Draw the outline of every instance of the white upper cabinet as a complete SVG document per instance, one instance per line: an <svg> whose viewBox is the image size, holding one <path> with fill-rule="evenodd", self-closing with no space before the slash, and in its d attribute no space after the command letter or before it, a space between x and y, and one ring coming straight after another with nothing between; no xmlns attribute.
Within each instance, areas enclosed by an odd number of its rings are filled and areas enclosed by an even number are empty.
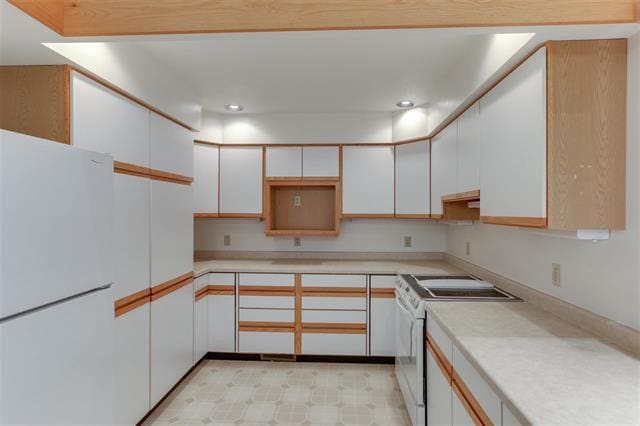
<svg viewBox="0 0 640 426"><path fill-rule="evenodd" d="M452 194L457 192L458 155L458 123L454 122L447 127L432 139L431 148L431 215L443 215L442 196Z"/></svg>
<svg viewBox="0 0 640 426"><path fill-rule="evenodd" d="M219 170L219 147L215 146L200 144L195 144L193 148L194 164L194 180L192 185L194 197L194 213L201 213L218 214L218 208Z"/></svg>
<svg viewBox="0 0 640 426"><path fill-rule="evenodd" d="M480 100L480 111L483 131L481 157L482 161L481 170L482 183L481 196L481 215L492 217L515 217L542 218L546 217L546 175L546 49L542 48L515 70L484 97Z"/></svg>
<svg viewBox="0 0 640 426"><path fill-rule="evenodd" d="M266 148L265 158L266 166L266 177L302 177L302 147L274 147L270 146Z"/></svg>
<svg viewBox="0 0 640 426"><path fill-rule="evenodd" d="M246 214L257 215L262 214L263 169L263 147L221 146L220 151L220 204L219 209L221 214Z"/></svg>
<svg viewBox="0 0 640 426"><path fill-rule="evenodd" d="M480 116L479 103L475 102L458 120L458 159L457 192L461 193L480 189L480 167L481 145L481 121Z"/></svg>
<svg viewBox="0 0 640 426"><path fill-rule="evenodd" d="M340 173L340 167L339 162L340 150L339 146L305 146L303 149L303 176L311 178L314 177L338 177Z"/></svg>
<svg viewBox="0 0 640 426"><path fill-rule="evenodd" d="M150 116L150 167L161 171L168 172L190 177L193 177L193 136L191 131L151 111Z"/></svg>
<svg viewBox="0 0 640 426"><path fill-rule="evenodd" d="M365 215L369 214L384 215L394 215L394 146L343 146L343 214L348 215Z"/></svg>
<svg viewBox="0 0 640 426"><path fill-rule="evenodd" d="M396 146L395 153L395 167L396 185L395 189L396 205L396 214L401 215L428 215L430 211L429 189L430 183L430 148L429 141L405 144Z"/></svg>
<svg viewBox="0 0 640 426"><path fill-rule="evenodd" d="M71 139L73 145L89 150L111 154L116 161L124 162L146 167L149 167L149 111L136 103L118 94L104 86L73 71L71 81L72 105L71 122L72 134Z"/></svg>

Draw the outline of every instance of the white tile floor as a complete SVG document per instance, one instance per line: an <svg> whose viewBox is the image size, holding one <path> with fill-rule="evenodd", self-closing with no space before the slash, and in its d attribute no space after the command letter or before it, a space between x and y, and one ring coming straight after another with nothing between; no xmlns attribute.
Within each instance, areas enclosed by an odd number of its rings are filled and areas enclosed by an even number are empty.
<svg viewBox="0 0 640 426"><path fill-rule="evenodd" d="M341 425L406 425L410 423L394 374L393 365L357 364L302 363L208 360L203 362L165 401L144 424L159 425Z"/></svg>

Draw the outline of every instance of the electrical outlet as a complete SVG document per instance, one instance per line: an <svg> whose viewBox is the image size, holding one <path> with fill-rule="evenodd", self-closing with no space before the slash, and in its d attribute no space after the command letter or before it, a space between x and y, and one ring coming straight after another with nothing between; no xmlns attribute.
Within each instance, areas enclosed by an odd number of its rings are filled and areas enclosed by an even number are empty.
<svg viewBox="0 0 640 426"><path fill-rule="evenodd" d="M554 286L561 287L561 265L556 263L552 263L552 283Z"/></svg>
<svg viewBox="0 0 640 426"><path fill-rule="evenodd" d="M405 248L409 248L412 247L412 237L410 236L404 236L404 246Z"/></svg>
<svg viewBox="0 0 640 426"><path fill-rule="evenodd" d="M301 247L301 238L299 237L294 237L294 247Z"/></svg>
<svg viewBox="0 0 640 426"><path fill-rule="evenodd" d="M465 244L465 250L466 256L470 256L471 249L470 242L467 241Z"/></svg>
<svg viewBox="0 0 640 426"><path fill-rule="evenodd" d="M231 244L231 236L229 235L224 235L224 246L230 246Z"/></svg>
<svg viewBox="0 0 640 426"><path fill-rule="evenodd" d="M301 196L299 195L295 195L294 198L294 206L296 207L300 207L301 205Z"/></svg>

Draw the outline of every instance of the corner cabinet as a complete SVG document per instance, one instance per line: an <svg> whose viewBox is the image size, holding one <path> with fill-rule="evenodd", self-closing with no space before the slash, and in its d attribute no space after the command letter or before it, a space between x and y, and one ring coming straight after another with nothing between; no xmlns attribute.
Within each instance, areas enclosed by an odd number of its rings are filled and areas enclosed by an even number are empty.
<svg viewBox="0 0 640 426"><path fill-rule="evenodd" d="M424 219L429 218L430 212L430 141L403 144L395 146L395 194L396 218L407 218Z"/></svg>

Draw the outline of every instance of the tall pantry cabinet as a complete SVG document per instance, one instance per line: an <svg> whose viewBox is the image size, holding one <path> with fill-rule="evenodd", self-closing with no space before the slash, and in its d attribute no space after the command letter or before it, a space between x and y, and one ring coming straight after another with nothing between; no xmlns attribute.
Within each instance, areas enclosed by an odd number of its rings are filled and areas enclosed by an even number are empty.
<svg viewBox="0 0 640 426"><path fill-rule="evenodd" d="M114 157L115 201L116 279L114 286L116 405L114 409L117 423L134 424L187 372L193 363L193 350L192 215L192 192L190 184L193 171L192 136L189 130L155 113L80 73L71 72L71 143L79 147L110 154Z"/></svg>

